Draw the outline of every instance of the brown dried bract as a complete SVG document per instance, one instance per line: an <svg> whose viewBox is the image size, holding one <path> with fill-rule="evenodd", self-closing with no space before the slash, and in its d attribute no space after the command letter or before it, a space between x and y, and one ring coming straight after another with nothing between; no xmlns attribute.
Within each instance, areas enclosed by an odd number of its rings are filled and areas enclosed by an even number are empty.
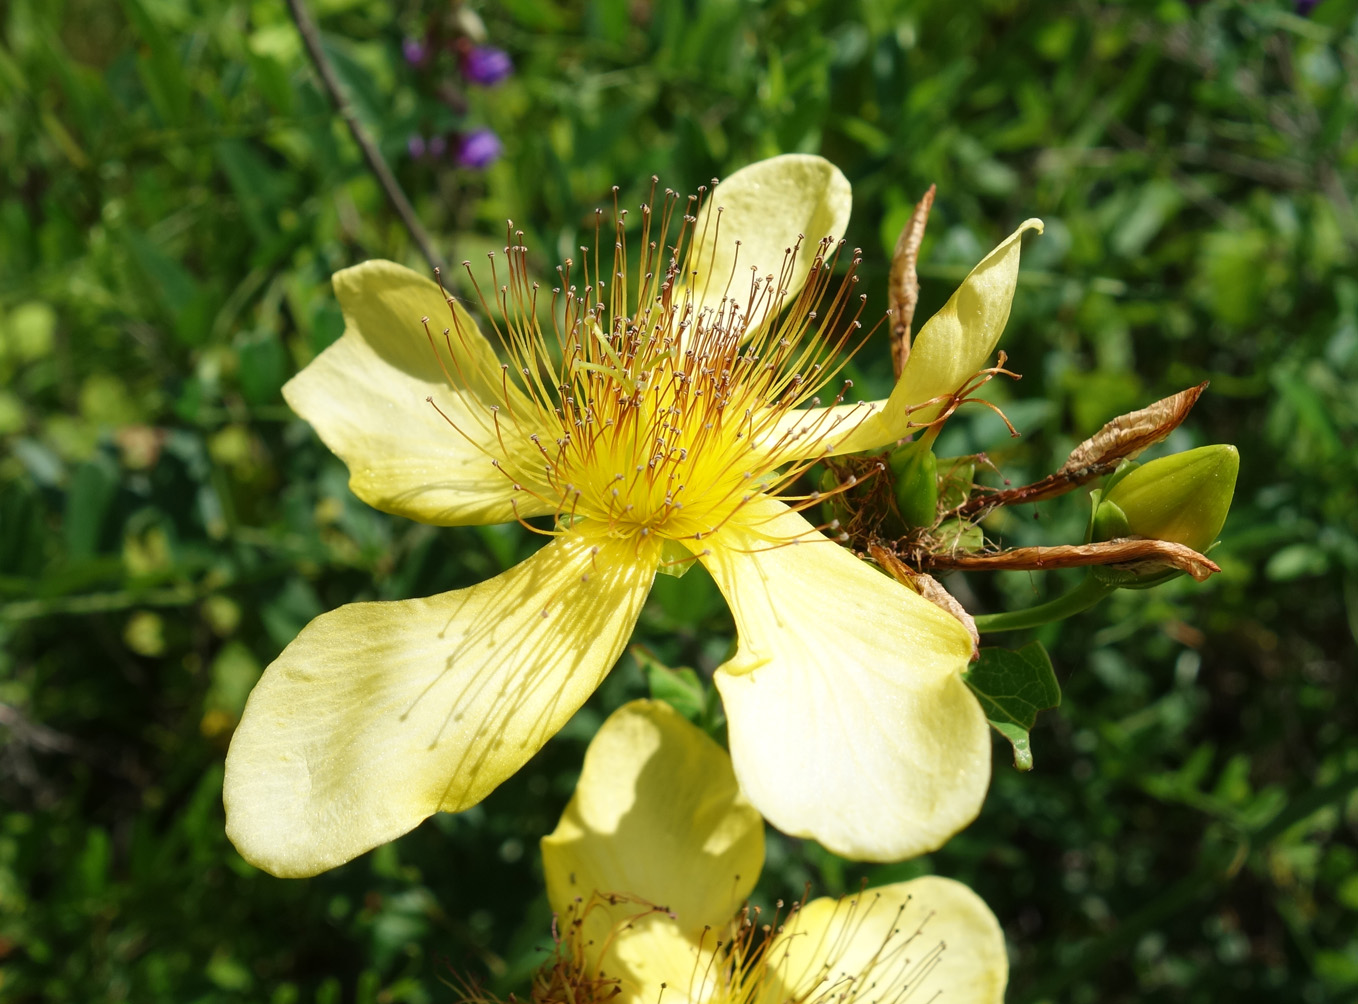
<svg viewBox="0 0 1358 1004"><path fill-rule="evenodd" d="M1031 570L1036 571L1085 566L1105 566L1140 576L1144 576L1171 569L1181 570L1201 582L1220 570L1219 566L1198 552L1181 544L1159 540L1132 538L1119 538L1113 540L1088 544L1019 548L987 554L928 554L922 559L930 568L965 570Z"/></svg>
<svg viewBox="0 0 1358 1004"><path fill-rule="evenodd" d="M894 375L899 378L910 353L913 316L918 301L919 287L916 264L926 225L937 187L932 184L917 205L899 237L894 251L889 278L890 307L892 312L891 345Z"/></svg>
<svg viewBox="0 0 1358 1004"><path fill-rule="evenodd" d="M1090 481L1111 473L1122 460L1133 458L1149 447L1165 439L1184 419L1208 385L1204 382L1144 408L1115 418L1075 449L1057 472L1029 485L975 495L950 513L966 519L999 507L1040 502L1065 494Z"/></svg>
<svg viewBox="0 0 1358 1004"><path fill-rule="evenodd" d="M874 542L868 544L868 552L872 560L898 581L958 619L968 631L973 641L972 660L978 659L980 637L973 618L956 598L951 594L932 576L912 569L887 547Z"/></svg>
<svg viewBox="0 0 1358 1004"><path fill-rule="evenodd" d="M1091 469L1110 470L1122 460L1134 458L1146 449L1164 439L1182 423L1209 383L1205 382L1156 402L1146 407L1113 419L1094 435L1075 448L1056 475L1077 475Z"/></svg>

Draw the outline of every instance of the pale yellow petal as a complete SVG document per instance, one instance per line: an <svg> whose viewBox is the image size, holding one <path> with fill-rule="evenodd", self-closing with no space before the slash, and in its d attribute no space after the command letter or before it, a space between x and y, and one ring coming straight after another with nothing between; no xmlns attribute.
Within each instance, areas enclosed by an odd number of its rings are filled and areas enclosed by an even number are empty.
<svg viewBox="0 0 1358 1004"><path fill-rule="evenodd" d="M950 1004L1002 1004L1009 971L1002 928L985 903L964 884L945 878L929 876L870 890L839 900L824 898L812 901L791 918L768 948L768 974L756 1004L778 1004L790 1000L889 1001L946 1001Z"/></svg>
<svg viewBox="0 0 1358 1004"><path fill-rule="evenodd" d="M788 153L751 164L724 179L708 196L694 226L695 243L688 273L681 282L693 292L697 309L719 309L724 298L732 297L757 328L768 314L769 301L751 302L752 275L781 277L788 251L802 238L792 271L780 288L786 292L783 302L788 303L803 287L822 237L842 238L850 215L852 196L849 183L836 166L818 156Z"/></svg>
<svg viewBox="0 0 1358 1004"><path fill-rule="evenodd" d="M266 671L251 695L227 757L224 790L228 834L245 859L278 876L302 876L321 872L406 832L437 810L456 811L475 804L531 757L570 717L612 666L629 635L653 577L659 546L609 540L591 524L581 524L515 568L479 585L419 600L351 604L323 615L307 626Z"/></svg>
<svg viewBox="0 0 1358 1004"><path fill-rule="evenodd" d="M913 341L908 361L888 400L797 410L779 417L762 437L762 448L783 460L834 455L880 449L916 431L940 413L948 398L989 363L1007 322L1017 283L1022 233L1032 229L1042 232L1042 221L1030 218L981 261L972 271L941 310L925 324Z"/></svg>
<svg viewBox="0 0 1358 1004"><path fill-rule="evenodd" d="M668 914L633 903L621 903L609 909L621 917L611 929L604 925L602 929L590 922L600 920L597 913L587 914L585 923L577 932L591 949L598 948L600 953L586 952L587 963L600 978L617 980L616 996L609 988L606 997L595 997L622 1004L711 1004L715 948L719 934L709 932L696 938L691 936Z"/></svg>
<svg viewBox="0 0 1358 1004"><path fill-rule="evenodd" d="M549 898L554 910L563 914L572 902L595 893L629 895L666 908L687 933L726 923L753 888L764 861L763 819L739 792L729 756L718 744L662 701L633 701L610 716L590 743L576 790L555 831L541 842Z"/></svg>
<svg viewBox="0 0 1358 1004"><path fill-rule="evenodd" d="M959 621L816 532L805 519L775 499L753 501L717 534L701 542L709 551L702 559L731 606L739 635L738 654L715 673L728 718L730 752L741 788L769 822L794 836L812 837L837 854L860 860L899 860L937 848L976 816L986 792L990 770L990 736L980 705L960 677L972 654L972 638Z"/></svg>
<svg viewBox="0 0 1358 1004"><path fill-rule="evenodd" d="M510 429L531 421L532 411L523 395L511 387L506 395L503 371L490 345L461 306L450 307L434 282L400 265L385 261L370 261L335 274L333 283L347 323L343 336L285 385L284 396L293 409L314 426L324 443L348 465L353 492L373 507L424 522L445 525L503 522L522 516L550 513L554 509L526 490L514 490L515 481L531 489L540 482L536 452L528 449L526 435L496 436L495 420ZM421 320L426 317L435 342L432 346ZM502 459L500 469L491 464L493 456Z"/></svg>
<svg viewBox="0 0 1358 1004"><path fill-rule="evenodd" d="M1029 230L1043 231L1043 223L1037 219L1028 219L975 267L944 306L926 322L912 343L910 356L884 413L888 417L908 406L953 393L990 361L1007 323L1018 280L1022 234Z"/></svg>

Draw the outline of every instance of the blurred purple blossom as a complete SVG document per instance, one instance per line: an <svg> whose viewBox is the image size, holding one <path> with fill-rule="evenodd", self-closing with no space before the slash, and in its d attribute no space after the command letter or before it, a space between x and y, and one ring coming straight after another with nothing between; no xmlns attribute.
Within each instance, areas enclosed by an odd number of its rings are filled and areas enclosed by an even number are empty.
<svg viewBox="0 0 1358 1004"><path fill-rule="evenodd" d="M459 142L455 161L461 166L476 169L485 169L497 160L503 152L503 146L495 132L487 128L480 128L464 134Z"/></svg>
<svg viewBox="0 0 1358 1004"><path fill-rule="evenodd" d="M424 41L411 37L405 37L402 43L402 52L407 63L412 66L419 67L425 63L429 54L428 48Z"/></svg>
<svg viewBox="0 0 1358 1004"><path fill-rule="evenodd" d="M493 86L501 82L513 72L513 62L504 50L489 46L473 46L463 51L461 59L461 68L464 76L469 82L482 86Z"/></svg>
<svg viewBox="0 0 1358 1004"><path fill-rule="evenodd" d="M407 140L407 149L409 156L413 159L418 159L423 157L427 150L426 142L423 136L417 133L412 133Z"/></svg>
<svg viewBox="0 0 1358 1004"><path fill-rule="evenodd" d="M433 159L441 159L447 151L448 146L446 138L442 136L435 136L428 142L428 155Z"/></svg>
<svg viewBox="0 0 1358 1004"><path fill-rule="evenodd" d="M1296 13L1302 16L1308 16L1317 5L1320 0L1295 0L1295 7Z"/></svg>

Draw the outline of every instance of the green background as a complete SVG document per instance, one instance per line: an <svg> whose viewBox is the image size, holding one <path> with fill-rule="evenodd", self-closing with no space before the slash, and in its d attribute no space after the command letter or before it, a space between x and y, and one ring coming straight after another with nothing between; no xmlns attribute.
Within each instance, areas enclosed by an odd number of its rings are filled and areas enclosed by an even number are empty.
<svg viewBox="0 0 1358 1004"><path fill-rule="evenodd" d="M773 834L760 896L819 894L934 871L972 883L1003 922L1014 958L1009 1001L1345 1001L1358 999L1358 472L1358 214L1358 4L1328 0L1304 17L1289 3L779 3L513 0L481 9L490 41L512 53L518 73L498 88L466 91L460 111L442 99L458 73L449 57L418 71L402 60L401 41L444 15L443 3L318 0L312 10L355 107L447 258L483 260L513 218L542 277L591 235L594 207L642 199L653 174L682 191L779 151L821 152L855 185L849 240L866 252L860 288L884 310L886 261L912 203L931 182L940 188L922 259L922 319L997 240L1031 214L1046 219L1046 234L1025 243L1022 279L1004 345L1023 380L986 388L1025 435L1013 442L984 408L965 409L950 425L941 452L985 450L1013 483L1047 473L1104 420L1207 378L1212 386L1169 447L1235 442L1242 475L1213 580L1118 595L1085 617L1043 631L1066 696L1033 733L1034 772L1020 775L997 736L993 790L979 821L936 854L897 866L860 866ZM569 796L587 739L609 709L648 686L630 655L576 720L518 775L469 813L436 818L398 842L311 881L277 881L242 862L222 835L221 771L231 727L257 674L313 615L353 599L419 596L479 581L529 554L538 542L515 526L437 530L373 512L347 492L345 469L283 404L278 388L342 330L329 273L379 255L425 267L321 91L281 2L9 0L0 14L0 999L7 1001L294 1002L456 1001L460 979L521 993L550 927L536 848ZM729 650L732 621L708 578L660 579L636 635L660 660L709 672ZM485 173L406 155L407 138L465 124L495 128L506 155ZM987 528L1016 544L1078 540L1087 509L1076 496L1009 514ZM949 581L977 612L1030 604L1060 585L1016 573ZM854 360L859 390L878 395L891 379L881 340Z"/></svg>

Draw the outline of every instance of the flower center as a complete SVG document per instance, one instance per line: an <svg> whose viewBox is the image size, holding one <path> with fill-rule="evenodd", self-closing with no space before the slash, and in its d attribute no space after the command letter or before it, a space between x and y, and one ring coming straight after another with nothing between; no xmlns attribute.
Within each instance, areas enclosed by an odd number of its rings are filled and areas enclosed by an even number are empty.
<svg viewBox="0 0 1358 1004"><path fill-rule="evenodd" d="M818 394L848 360L840 351L858 328L863 297L854 302L856 253L843 280L835 284L834 271L841 245L826 237L814 247L806 283L795 297L787 291L799 257L808 253L800 236L787 250L776 274L733 265L731 275L705 276L693 232L696 196L678 216L679 196L667 191L658 212L643 204L639 284L629 298L626 213L617 213L611 281L601 275L597 255L582 247L583 274L572 283L573 260L558 269L561 280L542 311L550 318L550 337L539 320L539 287L528 275L522 231L509 233L507 280L488 298L472 275L483 308L507 355L501 390L489 408L500 452L492 460L520 491L529 492L554 510L560 525L583 518L603 522L616 534L699 540L715 531L758 494L780 492L815 459L790 466L778 419L804 404L820 405ZM678 235L670 246L665 235L677 225Z"/></svg>

